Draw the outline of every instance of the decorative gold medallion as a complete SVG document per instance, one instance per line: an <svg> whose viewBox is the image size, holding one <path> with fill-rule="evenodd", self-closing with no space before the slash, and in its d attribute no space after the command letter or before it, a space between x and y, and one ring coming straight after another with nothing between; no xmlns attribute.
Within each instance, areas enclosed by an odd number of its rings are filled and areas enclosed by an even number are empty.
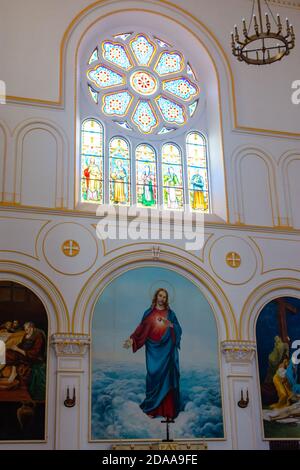
<svg viewBox="0 0 300 470"><path fill-rule="evenodd" d="M76 241L72 240L66 240L62 245L61 249L65 256L72 257L74 257L78 255L80 251L80 247L78 243Z"/></svg>
<svg viewBox="0 0 300 470"><path fill-rule="evenodd" d="M241 258L239 254L235 252L231 252L226 255L226 261L227 265L233 268L239 268L241 264Z"/></svg>

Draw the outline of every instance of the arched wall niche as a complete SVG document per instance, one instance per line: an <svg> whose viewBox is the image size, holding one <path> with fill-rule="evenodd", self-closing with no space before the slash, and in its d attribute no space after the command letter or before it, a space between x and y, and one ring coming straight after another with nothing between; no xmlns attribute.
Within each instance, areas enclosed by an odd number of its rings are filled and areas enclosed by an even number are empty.
<svg viewBox="0 0 300 470"><path fill-rule="evenodd" d="M231 185L233 190L235 209L235 222L253 225L263 225L274 226L278 225L279 213L278 198L276 182L276 166L269 155L261 148L244 146L237 149L232 158L231 166L232 170ZM258 181L258 187L254 199L252 185L247 185L246 182L249 177L253 180Z"/></svg>
<svg viewBox="0 0 300 470"><path fill-rule="evenodd" d="M239 325L239 336L241 340L256 341L256 324L260 313L267 304L273 300L282 297L289 297L300 298L300 282L298 279L285 277L286 278L279 278L267 281L256 288L249 296L244 304L240 318Z"/></svg>
<svg viewBox="0 0 300 470"><path fill-rule="evenodd" d="M16 361L16 384L12 392L14 396L9 397L11 406L5 411L6 427L5 436L10 436L0 442L7 449L28 449L29 444L31 449L50 449L54 448L55 426L55 392L56 382L55 365L56 361L54 349L50 345L50 338L53 333L68 330L68 314L62 297L53 284L43 275L34 269L17 262L0 261L0 284L5 285L12 285L18 287L21 292L30 293L31 298L36 298L35 310L31 310L30 303L25 313L10 315L2 312L0 324L9 320L20 320L20 328L23 328L24 322L33 321L38 330L38 334L46 340L45 345L47 352L43 362L32 359L31 368L31 375L27 377L22 375L25 369L19 370ZM6 340L20 344L20 340L14 336L18 335L18 331ZM1 402L5 405L8 392L3 396L6 390L2 390ZM19 420L14 419L16 411L13 407L15 402ZM33 405L33 410L26 404L29 400ZM17 358L10 357L9 361L18 360ZM20 423L20 426L14 425L15 421ZM39 316L39 312L43 313L43 318ZM22 300L16 296L18 303ZM12 364L7 364L9 369Z"/></svg>
<svg viewBox="0 0 300 470"><path fill-rule="evenodd" d="M69 166L69 158L67 138L62 130L57 124L47 120L41 119L37 122L34 118L21 123L14 131L15 142L15 150L14 185L15 202L24 205L33 205L54 208L63 208L68 206L68 202L69 180L68 176ZM44 171L46 162L49 168L49 178L46 177Z"/></svg>
<svg viewBox="0 0 300 470"><path fill-rule="evenodd" d="M74 20L74 25L67 43L65 67L65 82L66 102L71 111L75 103L75 132L74 162L76 176L74 186L74 202L78 207L79 181L80 116L78 107L80 107L80 96L83 91L80 86L81 70L81 61L86 61L86 53L99 42L99 31L102 36L107 30L107 35L120 33L120 24L122 30L149 31L155 26L155 34L172 43L185 54L185 45L189 44L189 52L191 56L195 72L203 84L206 100L206 120L210 158L210 169L211 177L210 186L212 197L212 210L217 219L229 220L226 185L226 172L224 159L223 133L226 124L227 129L231 128L233 121L230 117L230 113L226 113L223 121L222 107L225 106L233 112L232 99L232 77L217 41L204 26L200 27L190 17L168 5L164 4L159 5L154 14L152 3L144 2L142 10L137 2L131 1L121 11L115 5L99 4L92 11L88 11L78 22ZM76 79L75 102L72 93L73 82L69 72L75 67Z"/></svg>
<svg viewBox="0 0 300 470"><path fill-rule="evenodd" d="M33 268L19 262L7 261L0 261L0 281L11 281L23 285L29 289L40 299L44 306L48 316L49 326L48 324L49 335L58 332L65 332L69 331L69 314L63 297L54 284L44 275Z"/></svg>

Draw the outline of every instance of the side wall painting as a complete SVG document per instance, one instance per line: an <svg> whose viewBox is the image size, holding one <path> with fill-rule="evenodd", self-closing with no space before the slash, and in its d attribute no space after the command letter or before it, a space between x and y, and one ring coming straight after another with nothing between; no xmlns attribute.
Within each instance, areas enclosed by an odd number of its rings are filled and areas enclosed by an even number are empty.
<svg viewBox="0 0 300 470"><path fill-rule="evenodd" d="M47 343L48 325L47 314L42 303L34 293L22 285L11 282L0 281L0 346L2 350L0 361L0 441L30 441L45 440L45 411L46 389Z"/></svg>
<svg viewBox="0 0 300 470"><path fill-rule="evenodd" d="M160 440L166 438L166 420L170 423L170 439L223 439L224 435L219 363L218 333L213 312L208 302L195 284L173 271L164 268L144 267L128 271L111 282L101 294L95 306L92 324L92 343L91 366L92 375L91 400L91 437L93 441L128 439Z"/></svg>
<svg viewBox="0 0 300 470"><path fill-rule="evenodd" d="M300 299L292 298L278 298L265 305L258 318L256 328L260 385L264 434L265 439L295 439L300 440L300 367L298 363L300 359Z"/></svg>

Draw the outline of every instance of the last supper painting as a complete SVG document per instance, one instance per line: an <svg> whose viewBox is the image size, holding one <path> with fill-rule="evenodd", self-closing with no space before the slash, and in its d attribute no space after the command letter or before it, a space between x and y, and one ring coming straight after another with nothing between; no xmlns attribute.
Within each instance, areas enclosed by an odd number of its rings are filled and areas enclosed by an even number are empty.
<svg viewBox="0 0 300 470"><path fill-rule="evenodd" d="M101 293L95 305L92 326L92 354L91 358L92 380L91 415L91 441L120 440L158 440L170 437L177 439L224 439L222 400L220 377L217 327L212 309L199 288L191 281L176 272L165 268L143 267L130 270L115 278Z"/></svg>
<svg viewBox="0 0 300 470"><path fill-rule="evenodd" d="M37 296L28 288L18 283L1 281L0 286L0 344L2 353L0 363L0 441L45 441L45 414L47 366L47 343L48 321L44 306Z"/></svg>

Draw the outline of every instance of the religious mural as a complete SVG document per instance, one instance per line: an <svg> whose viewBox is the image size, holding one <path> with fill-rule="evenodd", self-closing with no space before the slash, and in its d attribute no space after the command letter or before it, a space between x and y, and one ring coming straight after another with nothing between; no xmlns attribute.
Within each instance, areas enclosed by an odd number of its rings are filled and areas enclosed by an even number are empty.
<svg viewBox="0 0 300 470"><path fill-rule="evenodd" d="M300 359L299 349L300 345L300 299L292 298L277 298L266 305L261 312L258 319L256 328L261 397L264 434L265 439L300 439L300 367L298 363Z"/></svg>
<svg viewBox="0 0 300 470"><path fill-rule="evenodd" d="M45 411L46 389L47 345L47 337L48 323L46 311L42 303L33 292L21 285L13 282L6 282L0 281L0 343L2 354L0 360L0 440L5 441L33 441L45 439Z"/></svg>
<svg viewBox="0 0 300 470"><path fill-rule="evenodd" d="M140 439L166 439L167 426L170 431L170 437L174 439L201 439L208 438L217 439L224 438L223 418L218 350L218 334L213 312L208 302L195 284L173 271L162 268L143 267L129 271L113 280L102 293L95 306L92 327L92 357L91 440Z"/></svg>

